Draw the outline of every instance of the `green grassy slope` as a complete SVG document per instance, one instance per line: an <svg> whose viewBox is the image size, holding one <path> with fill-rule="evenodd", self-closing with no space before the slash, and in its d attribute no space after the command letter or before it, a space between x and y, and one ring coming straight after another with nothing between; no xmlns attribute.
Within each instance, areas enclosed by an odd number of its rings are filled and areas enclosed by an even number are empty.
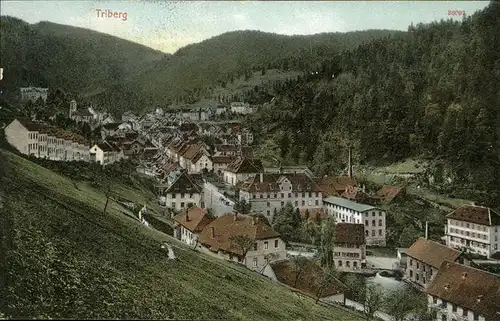
<svg viewBox="0 0 500 321"><path fill-rule="evenodd" d="M133 219L120 213L120 207L112 202L106 215L101 214L105 199L102 192L83 182L76 182L8 152L0 149L0 257L7 258L0 260L0 311L11 317L24 318L75 318L93 319L100 318L185 319L284 320L362 320L359 316L343 310L314 304L313 300L297 296L289 291L242 267L195 252L165 234L146 228ZM149 197L147 192L116 183L114 189L122 195L138 202ZM173 246L177 259L171 261L159 248L160 242L165 240Z"/></svg>

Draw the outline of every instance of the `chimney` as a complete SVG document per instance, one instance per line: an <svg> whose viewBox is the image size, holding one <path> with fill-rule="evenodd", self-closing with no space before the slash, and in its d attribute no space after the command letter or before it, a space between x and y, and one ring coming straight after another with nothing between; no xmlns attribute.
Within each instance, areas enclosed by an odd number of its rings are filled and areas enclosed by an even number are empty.
<svg viewBox="0 0 500 321"><path fill-rule="evenodd" d="M260 173L260 183L263 183L263 173Z"/></svg>
<svg viewBox="0 0 500 321"><path fill-rule="evenodd" d="M349 145L348 154L348 174L349 178L353 179L352 178L353 176L352 165L352 155L351 148Z"/></svg>
<svg viewBox="0 0 500 321"><path fill-rule="evenodd" d="M215 238L215 228L213 227L211 227L211 237L212 239Z"/></svg>
<svg viewBox="0 0 500 321"><path fill-rule="evenodd" d="M189 212L187 207L185 210L186 220L186 222L190 221L189 216Z"/></svg>

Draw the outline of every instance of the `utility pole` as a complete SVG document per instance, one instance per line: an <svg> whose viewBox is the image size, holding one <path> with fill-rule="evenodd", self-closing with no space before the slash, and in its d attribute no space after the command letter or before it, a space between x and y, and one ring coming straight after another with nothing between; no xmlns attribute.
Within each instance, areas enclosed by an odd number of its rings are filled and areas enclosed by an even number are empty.
<svg viewBox="0 0 500 321"><path fill-rule="evenodd" d="M428 221L426 221L425 224L425 239L428 239Z"/></svg>

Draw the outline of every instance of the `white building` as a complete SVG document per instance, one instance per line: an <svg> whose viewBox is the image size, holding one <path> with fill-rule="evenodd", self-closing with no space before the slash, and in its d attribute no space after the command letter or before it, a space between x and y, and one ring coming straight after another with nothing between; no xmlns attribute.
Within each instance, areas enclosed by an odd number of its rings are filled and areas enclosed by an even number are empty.
<svg viewBox="0 0 500 321"><path fill-rule="evenodd" d="M205 206L202 202L202 188L190 177L186 171L175 171L168 175L166 184L156 186L159 190L159 202L175 211L179 211L190 206L194 206L203 208Z"/></svg>
<svg viewBox="0 0 500 321"><path fill-rule="evenodd" d="M249 114L253 112L253 110L248 103L240 102L232 102L230 106L230 108L231 112L239 114Z"/></svg>
<svg viewBox="0 0 500 321"><path fill-rule="evenodd" d="M286 258L286 253L285 242L280 238L280 234L275 231L268 225L254 216L228 213L216 219L206 226L199 235L199 241L207 250L217 254L220 257L229 261L238 262L255 271L261 271L266 264L271 255L275 256L274 260L281 260ZM239 236L249 238L250 247L245 249L234 239Z"/></svg>
<svg viewBox="0 0 500 321"><path fill-rule="evenodd" d="M261 213L267 217L270 221L274 220L274 213L277 212L289 202L296 208L303 209L317 209L322 208L322 194L313 180L303 173L293 174L276 174L260 173L255 175L242 184L239 195L239 200L245 200L251 204L252 212Z"/></svg>
<svg viewBox="0 0 500 321"><path fill-rule="evenodd" d="M40 97L41 98L45 101L46 101L48 93L48 88L33 87L29 86L31 87L21 87L20 89L21 95L21 99L22 101L26 101L30 100L33 102L37 101Z"/></svg>
<svg viewBox="0 0 500 321"><path fill-rule="evenodd" d="M251 159L243 157L238 157L232 162L228 164L226 168L222 170L224 181L226 183L235 186L239 183L244 181L254 176L259 173L263 173L264 170L261 161L257 159Z"/></svg>
<svg viewBox="0 0 500 321"><path fill-rule="evenodd" d="M91 159L94 161L99 163L104 166L114 163L123 159L124 155L122 149L115 144L107 141L104 141L100 143L93 146L90 150Z"/></svg>
<svg viewBox="0 0 500 321"><path fill-rule="evenodd" d="M468 266L448 261L443 261L436 276L429 286L426 290L429 310L433 312L434 316L434 320L481 321L496 321L500 320L500 279L497 275L490 273Z"/></svg>
<svg viewBox="0 0 500 321"><path fill-rule="evenodd" d="M37 123L23 119L15 119L10 124L5 127L5 136L7 141L22 154L35 156L35 157L61 161L90 161L89 149L86 141L82 136L54 127L41 123Z"/></svg>
<svg viewBox="0 0 500 321"><path fill-rule="evenodd" d="M365 224L365 236L367 245L371 245L386 246L386 215L385 211L379 208L369 205L357 203L343 198L331 196L323 200L324 207L329 215L334 217L338 223L339 222L361 224Z"/></svg>
<svg viewBox="0 0 500 321"><path fill-rule="evenodd" d="M445 236L447 246L458 249L464 249L470 253L482 255L489 258L496 252L500 251L500 215L489 208L485 207L470 205L464 205L447 215L447 224L445 227Z"/></svg>
<svg viewBox="0 0 500 321"><path fill-rule="evenodd" d="M208 218L206 210L202 209L198 207L192 207L190 208L186 208L180 213L173 217L175 223L174 232L174 237L191 246L195 246L197 243L198 235L208 224L212 222L212 219Z"/></svg>

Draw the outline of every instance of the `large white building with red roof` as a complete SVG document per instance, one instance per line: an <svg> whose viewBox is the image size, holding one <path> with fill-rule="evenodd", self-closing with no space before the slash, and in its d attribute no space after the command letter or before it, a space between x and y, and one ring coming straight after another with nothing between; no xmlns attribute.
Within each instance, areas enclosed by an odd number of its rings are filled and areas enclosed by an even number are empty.
<svg viewBox="0 0 500 321"><path fill-rule="evenodd" d="M463 205L447 215L447 224L445 227L445 237L447 246L458 249L463 249L470 253L485 256L489 258L496 252L500 251L500 214L487 207L471 205Z"/></svg>

